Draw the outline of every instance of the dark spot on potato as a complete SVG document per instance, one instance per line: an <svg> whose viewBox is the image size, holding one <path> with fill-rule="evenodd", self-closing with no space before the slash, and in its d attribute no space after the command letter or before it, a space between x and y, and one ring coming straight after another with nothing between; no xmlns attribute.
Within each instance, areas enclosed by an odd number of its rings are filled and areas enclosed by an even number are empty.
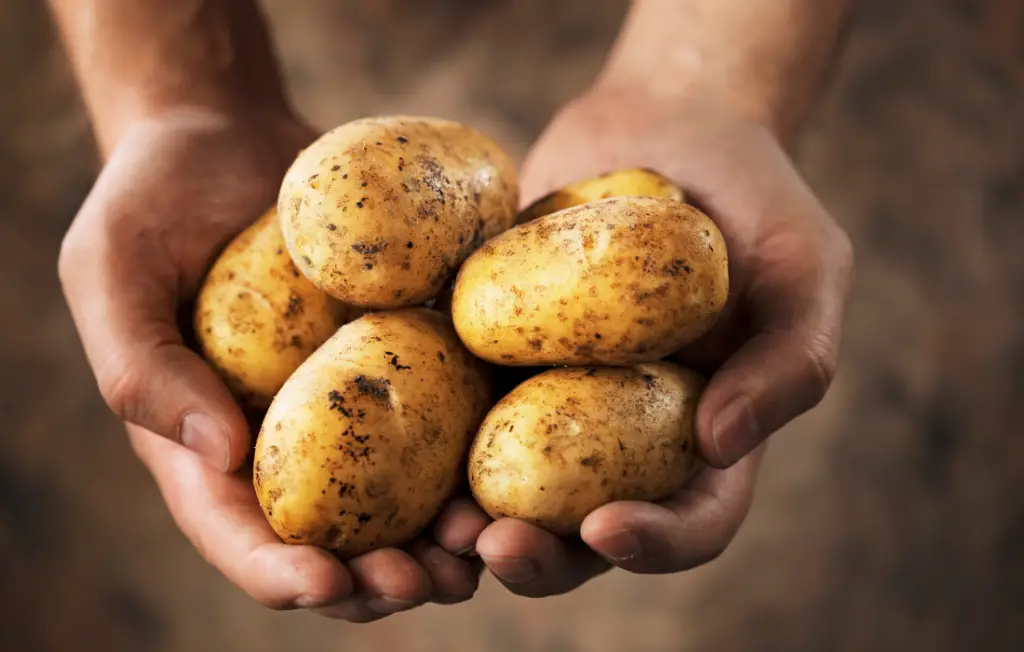
<svg viewBox="0 0 1024 652"><path fill-rule="evenodd" d="M268 493L269 500L273 503L279 501L283 494L283 492L280 488L271 489Z"/></svg>
<svg viewBox="0 0 1024 652"><path fill-rule="evenodd" d="M302 348L302 341L299 335L293 335L289 341L290 346L297 348Z"/></svg>
<svg viewBox="0 0 1024 652"><path fill-rule="evenodd" d="M644 381L645 385L648 389L652 388L655 384L656 379L653 375L648 373L643 373L642 377Z"/></svg>
<svg viewBox="0 0 1024 652"><path fill-rule="evenodd" d="M371 263L365 263L363 267L367 270L372 270L373 268L373 264Z"/></svg>
<svg viewBox="0 0 1024 652"><path fill-rule="evenodd" d="M404 370L411 369L411 366L399 364L399 355L395 355L390 359L390 364L398 371Z"/></svg>
<svg viewBox="0 0 1024 652"><path fill-rule="evenodd" d="M336 164L331 167L331 171L334 172L339 171L341 166L337 164Z"/></svg>
<svg viewBox="0 0 1024 652"><path fill-rule="evenodd" d="M542 449L543 454L546 456L550 454L552 450L552 448L549 444Z"/></svg>
<svg viewBox="0 0 1024 652"><path fill-rule="evenodd" d="M597 369L593 367L588 367L584 375L588 377L592 377L596 374L597 370Z"/></svg>
<svg viewBox="0 0 1024 652"><path fill-rule="evenodd" d="M676 259L662 269L664 273L670 276L677 276L684 272L688 273L692 272L692 269L684 260Z"/></svg>
<svg viewBox="0 0 1024 652"><path fill-rule="evenodd" d="M373 255L382 251L387 248L388 244L386 240L380 240L372 243L359 242L351 245L351 248L358 253L365 255Z"/></svg>
<svg viewBox="0 0 1024 652"><path fill-rule="evenodd" d="M410 249L414 248L414 244L412 241L408 241L406 244L406 248L409 249Z"/></svg>
<svg viewBox="0 0 1024 652"><path fill-rule="evenodd" d="M357 208L363 208L364 206L363 200L360 200L355 203L355 204Z"/></svg>
<svg viewBox="0 0 1024 652"><path fill-rule="evenodd" d="M595 333L594 337L598 340L600 340L602 339L602 335L599 333Z"/></svg>
<svg viewBox="0 0 1024 652"><path fill-rule="evenodd" d="M342 179L346 179L348 178L348 174L346 173L342 175Z"/></svg>
<svg viewBox="0 0 1024 652"><path fill-rule="evenodd" d="M625 448L623 443L620 438L619 440L617 440L618 447L620 451L620 452L625 450Z"/></svg>
<svg viewBox="0 0 1024 652"><path fill-rule="evenodd" d="M446 358L443 352L438 352L437 356L439 360L442 364L446 362Z"/></svg>
<svg viewBox="0 0 1024 652"><path fill-rule="evenodd" d="M303 305L303 299L294 293L290 295L288 304L285 313L286 316L296 316L302 313Z"/></svg>
<svg viewBox="0 0 1024 652"><path fill-rule="evenodd" d="M312 265L312 261L309 257L304 255L303 257L302 255L302 259L307 266L311 266Z"/></svg>
<svg viewBox="0 0 1024 652"><path fill-rule="evenodd" d="M399 135L396 139L398 142L403 144L408 143L408 139L406 137Z"/></svg>
<svg viewBox="0 0 1024 652"><path fill-rule="evenodd" d="M336 546L340 545L342 538L342 534L340 528L336 525L331 525L326 530L324 534L324 540L327 546Z"/></svg>
<svg viewBox="0 0 1024 652"><path fill-rule="evenodd" d="M357 375L354 380L356 387L360 394L371 396L375 399L386 399L389 397L390 383L387 379L381 378L369 378L364 375Z"/></svg>
<svg viewBox="0 0 1024 652"><path fill-rule="evenodd" d="M408 261L403 261L400 266L402 270L407 271L411 270L411 263Z"/></svg>
<svg viewBox="0 0 1024 652"><path fill-rule="evenodd" d="M357 515L357 520L360 525L364 525L372 520L372 515L364 512Z"/></svg>
<svg viewBox="0 0 1024 652"><path fill-rule="evenodd" d="M352 415L349 409L344 406L345 401L345 397L336 390L331 390L328 395L330 409L338 412L347 418L351 418Z"/></svg>
<svg viewBox="0 0 1024 652"><path fill-rule="evenodd" d="M330 223L326 225L327 230L332 231L337 231L337 227L334 223Z"/></svg>
<svg viewBox="0 0 1024 652"><path fill-rule="evenodd" d="M543 348L543 340L539 339L529 339L528 344L532 349L538 351Z"/></svg>

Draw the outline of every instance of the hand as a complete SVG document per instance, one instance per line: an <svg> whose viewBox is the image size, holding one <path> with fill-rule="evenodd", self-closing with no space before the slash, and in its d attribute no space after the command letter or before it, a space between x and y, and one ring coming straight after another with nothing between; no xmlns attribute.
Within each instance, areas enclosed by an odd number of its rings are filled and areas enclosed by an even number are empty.
<svg viewBox="0 0 1024 652"><path fill-rule="evenodd" d="M139 122L124 130L105 167L66 236L58 263L63 287L101 391L112 410L127 423L132 446L153 475L178 526L208 562L261 603L274 608L312 607L327 616L366 622L429 600L453 602L469 598L477 587L480 568L450 553L469 547L486 522L463 502L454 502L438 522L434 538L418 541L404 550L379 550L342 564L330 554L313 547L284 545L269 527L256 500L249 469L239 470L251 449L251 435L245 417L215 373L185 343L175 315L194 296L207 268L222 246L275 202L280 181L288 165L316 134L289 117L258 115L239 116L199 110L168 112L158 119Z"/></svg>
<svg viewBox="0 0 1024 652"><path fill-rule="evenodd" d="M835 372L842 319L852 265L851 243L804 183L778 138L766 127L715 102L693 98L657 99L624 89L597 89L561 110L528 155L521 175L524 205L572 181L616 169L638 166L652 167L681 183L692 201L708 212L724 232L730 259L731 292L726 309L713 331L678 354L681 361L712 375L697 413L698 449L707 464L683 491L660 504L623 502L607 505L590 514L581 527L581 545L567 544L552 535L520 521L505 518L487 527L476 546L488 568L516 593L535 597L568 591L613 565L638 573L674 573L708 562L723 552L743 522L751 503L765 438L822 400Z"/></svg>

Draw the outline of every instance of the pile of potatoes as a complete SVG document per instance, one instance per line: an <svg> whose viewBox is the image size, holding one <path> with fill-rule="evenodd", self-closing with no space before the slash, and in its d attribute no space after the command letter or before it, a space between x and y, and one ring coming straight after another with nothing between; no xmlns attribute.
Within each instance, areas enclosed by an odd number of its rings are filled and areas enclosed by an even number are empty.
<svg viewBox="0 0 1024 652"><path fill-rule="evenodd" d="M277 205L228 245L213 265L196 300L195 327L202 352L246 409L263 415L253 459L253 487L269 523L284 542L318 545L344 558L408 542L426 528L467 477L474 497L490 516L521 518L559 534L575 535L585 515L611 500L660 500L684 486L698 465L694 439L696 404L705 381L697 374L665 359L712 328L728 296L727 252L721 233L707 216L686 202L681 190L656 172L632 168L573 184L516 213L518 190L515 163L495 142L468 126L435 118L391 116L354 120L327 133L300 153L283 179Z"/></svg>

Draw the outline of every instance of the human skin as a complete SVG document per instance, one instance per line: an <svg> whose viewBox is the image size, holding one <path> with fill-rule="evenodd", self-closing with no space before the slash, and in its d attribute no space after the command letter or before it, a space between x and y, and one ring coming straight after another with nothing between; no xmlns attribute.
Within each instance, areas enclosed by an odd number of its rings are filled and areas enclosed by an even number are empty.
<svg viewBox="0 0 1024 652"><path fill-rule="evenodd" d="M489 568L511 591L531 597L563 593L614 566L636 573L674 573L703 564L724 553L748 513L766 440L782 426L819 403L834 377L852 266L852 244L802 179L789 156L801 126L830 69L854 3L850 1L790 0L637 0L606 65L592 88L560 110L529 153L521 173L523 205L571 182L620 168L651 167L673 179L716 220L726 238L730 259L730 300L712 332L680 353L679 359L712 375L697 414L698 448L707 464L683 491L660 503L618 502L598 508L582 523L580 542L567 542L522 521L501 518L480 535L475 547Z"/></svg>
<svg viewBox="0 0 1024 652"><path fill-rule="evenodd" d="M286 167L317 134L296 117L281 89L280 79L256 3L248 0L51 0L51 6L76 72L105 166L64 239L58 264L62 286L103 397L115 413L126 422L132 446L152 474L177 524L208 562L259 602L274 608L313 608L325 615L363 623L428 601L457 602L472 597L479 580L479 562L451 554L470 546L486 522L465 500L453 502L439 519L435 532L402 549L382 549L343 563L318 548L283 544L270 528L259 507L247 470L241 467L253 444L247 421L219 378L184 342L175 314L193 298L208 266L225 243L273 205Z"/></svg>
<svg viewBox="0 0 1024 652"><path fill-rule="evenodd" d="M63 242L59 266L63 289L106 403L126 422L133 447L150 470L180 528L206 559L256 600L273 608L312 608L325 615L364 623L427 602L458 602L474 594L479 566L459 555L474 546L490 569L514 592L538 596L568 591L614 564L634 572L675 572L708 561L724 551L749 509L765 437L821 399L833 375L851 261L850 244L795 172L787 152L834 56L852 1L637 0L602 74L589 91L562 109L534 147L522 170L524 204L574 179L635 163L654 167L678 180L713 215L727 237L736 292L718 329L687 352L693 363L717 370L699 408L697 433L708 466L688 489L663 504L618 503L599 509L583 524L583 545L570 545L522 522L506 519L492 524L465 498L452 502L431 534L405 549L378 550L344 565L319 549L281 544L263 518L242 464L252 442L245 419L216 375L184 343L174 314L191 299L217 250L273 203L280 178L297 152L315 137L287 103L261 18L254 0L49 0L83 91L105 167Z"/></svg>

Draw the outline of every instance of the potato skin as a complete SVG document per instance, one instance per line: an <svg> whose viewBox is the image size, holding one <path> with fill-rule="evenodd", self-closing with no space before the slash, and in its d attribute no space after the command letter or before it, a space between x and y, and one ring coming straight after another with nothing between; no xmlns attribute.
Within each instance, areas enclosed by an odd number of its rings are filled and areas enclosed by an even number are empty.
<svg viewBox="0 0 1024 652"><path fill-rule="evenodd" d="M492 518L517 517L560 535L577 534L585 517L600 506L618 500L658 501L676 492L687 482L697 468L695 437L696 404L706 382L696 373L672 363L660 362L624 367L582 368L554 368L531 378L507 395L490 411L475 438L470 452L469 479L474 498Z"/></svg>
<svg viewBox="0 0 1024 652"><path fill-rule="evenodd" d="M564 209L602 199L625 196L644 196L661 197L678 201L685 201L685 194L682 188L663 175L651 169L643 168L630 168L614 171L592 178L580 180L540 198L528 206L517 216L516 223L520 224Z"/></svg>
<svg viewBox="0 0 1024 652"><path fill-rule="evenodd" d="M489 406L490 387L483 365L464 349L446 317L430 309L418 308L368 314L344 326L306 361L285 384L270 407L257 440L254 461L254 488L271 527L287 543L315 545L347 558L378 548L401 545L411 540L434 519L459 483L469 444Z"/></svg>
<svg viewBox="0 0 1024 652"><path fill-rule="evenodd" d="M299 155L284 178L278 201L287 247L300 270L326 293L347 303L372 308L391 308L420 305L434 297L462 262L479 244L514 224L518 190L514 161L493 141L473 129L447 120L401 116L356 119L323 135Z"/></svg>
<svg viewBox="0 0 1024 652"><path fill-rule="evenodd" d="M464 263L457 276L451 311L458 334L474 355L499 365L622 365L661 359L710 330L726 302L729 289L727 250L721 233L711 219L693 207L674 200L645 197L624 197L601 200L560 211L514 227L487 242Z"/></svg>
<svg viewBox="0 0 1024 652"><path fill-rule="evenodd" d="M276 209L271 208L258 220L233 239L214 262L199 291L194 310L195 333L203 355L219 373L243 407L256 410L266 409L276 393L295 369L342 325L358 315L361 311L330 298L318 289L296 269L286 250Z"/></svg>

